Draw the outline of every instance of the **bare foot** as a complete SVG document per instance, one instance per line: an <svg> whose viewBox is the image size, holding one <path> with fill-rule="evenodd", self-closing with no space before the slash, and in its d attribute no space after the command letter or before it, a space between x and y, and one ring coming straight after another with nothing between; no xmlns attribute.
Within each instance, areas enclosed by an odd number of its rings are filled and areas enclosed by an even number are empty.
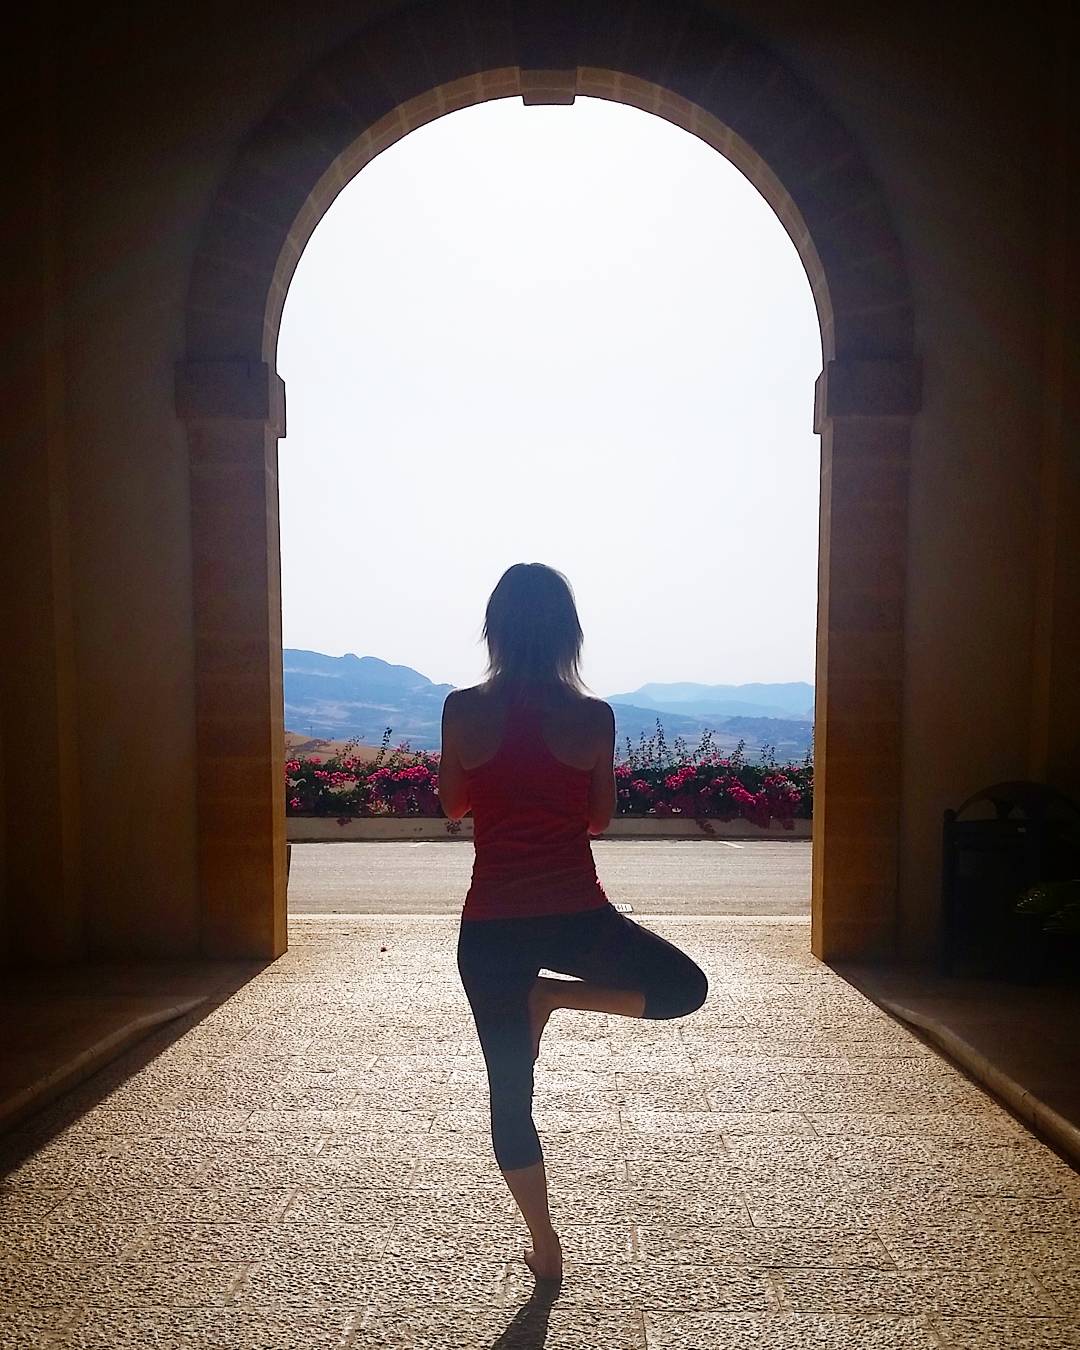
<svg viewBox="0 0 1080 1350"><path fill-rule="evenodd" d="M528 1003L532 1040L533 1060L537 1060L542 1035L551 1014L557 1005L556 998L559 982L546 977L538 977L529 994Z"/></svg>
<svg viewBox="0 0 1080 1350"><path fill-rule="evenodd" d="M558 1237L553 1235L553 1239L542 1244L537 1242L533 1248L527 1249L524 1254L525 1263L538 1281L549 1282L561 1281L563 1274L563 1267L561 1246Z"/></svg>

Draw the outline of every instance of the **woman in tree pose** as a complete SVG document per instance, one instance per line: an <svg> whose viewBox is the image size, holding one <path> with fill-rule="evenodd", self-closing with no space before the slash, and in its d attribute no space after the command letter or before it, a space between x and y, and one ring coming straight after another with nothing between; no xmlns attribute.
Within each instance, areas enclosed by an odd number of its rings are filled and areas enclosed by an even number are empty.
<svg viewBox="0 0 1080 1350"><path fill-rule="evenodd" d="M533 1066L549 1016L559 1008L650 1018L679 1018L701 1007L708 989L705 974L683 951L614 910L598 881L588 836L603 832L615 811L614 718L610 705L585 694L578 668L583 637L571 588L562 574L542 564L515 564L504 573L488 602L483 633L490 654L486 681L448 695L443 713L439 795L446 816L454 821L473 810L476 860L461 919L456 959L488 1069L493 1153L533 1238L524 1259L538 1280L558 1280L562 1274L562 1247L551 1223L542 1150L532 1118ZM575 977L571 980L540 977L541 968Z"/></svg>

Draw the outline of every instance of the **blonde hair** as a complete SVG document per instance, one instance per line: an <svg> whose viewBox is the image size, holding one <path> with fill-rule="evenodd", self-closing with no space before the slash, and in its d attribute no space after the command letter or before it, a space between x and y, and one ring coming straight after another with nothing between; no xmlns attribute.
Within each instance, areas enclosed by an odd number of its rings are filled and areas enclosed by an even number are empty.
<svg viewBox="0 0 1080 1350"><path fill-rule="evenodd" d="M541 563L518 563L505 571L488 600L482 635L488 649L487 681L492 688L511 690L526 697L536 685L556 685L580 695L585 689L579 670L583 637L572 589L564 574Z"/></svg>

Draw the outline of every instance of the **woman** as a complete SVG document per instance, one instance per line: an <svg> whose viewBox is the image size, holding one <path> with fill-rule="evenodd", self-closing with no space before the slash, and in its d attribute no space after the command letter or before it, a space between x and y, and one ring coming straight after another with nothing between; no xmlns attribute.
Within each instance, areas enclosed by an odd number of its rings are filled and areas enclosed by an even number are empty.
<svg viewBox="0 0 1080 1350"><path fill-rule="evenodd" d="M677 948L615 911L598 880L588 837L604 831L615 809L614 716L608 704L585 695L579 672L582 634L570 585L559 572L536 562L508 568L488 600L483 634L490 655L485 683L449 694L444 707L438 793L446 816L455 820L473 811L476 854L472 882L464 902L458 942L458 967L476 1024L488 1074L494 1155L533 1238L524 1259L538 1280L561 1279L562 1251L550 1219L543 1156L532 1117L533 1067L547 1020L559 1007L652 1019L688 1015L704 1002L708 982L699 967ZM539 977L541 968L577 977L570 981Z"/></svg>

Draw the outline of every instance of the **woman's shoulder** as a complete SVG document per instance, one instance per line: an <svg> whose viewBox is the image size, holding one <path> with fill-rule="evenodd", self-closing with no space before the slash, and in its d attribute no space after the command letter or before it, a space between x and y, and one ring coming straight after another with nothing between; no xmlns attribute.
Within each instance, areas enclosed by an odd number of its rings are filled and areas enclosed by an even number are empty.
<svg viewBox="0 0 1080 1350"><path fill-rule="evenodd" d="M602 699L582 693L575 695L577 704L586 714L600 721L614 716L611 705Z"/></svg>
<svg viewBox="0 0 1080 1350"><path fill-rule="evenodd" d="M479 701L484 697L482 685L452 689L447 695L444 701L443 709L445 717L454 717L467 714L476 707Z"/></svg>
<svg viewBox="0 0 1080 1350"><path fill-rule="evenodd" d="M611 705L599 698L568 687L550 691L541 701L549 712L566 711L577 717L592 721L599 725L615 720ZM507 691L496 689L485 682L476 685L452 690L446 697L445 706L449 713L466 715L471 711L479 709L489 710L493 704L501 704L507 701Z"/></svg>

